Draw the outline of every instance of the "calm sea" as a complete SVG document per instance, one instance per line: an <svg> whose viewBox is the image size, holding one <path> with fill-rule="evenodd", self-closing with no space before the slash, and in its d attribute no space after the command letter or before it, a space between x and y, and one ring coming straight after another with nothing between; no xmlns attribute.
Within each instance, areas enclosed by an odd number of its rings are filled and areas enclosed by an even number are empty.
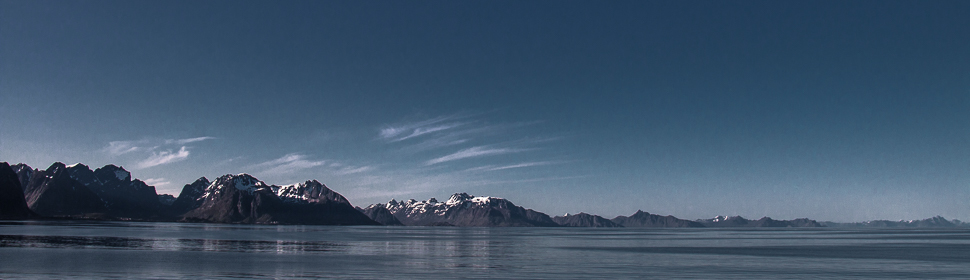
<svg viewBox="0 0 970 280"><path fill-rule="evenodd" d="M323 226L278 226L121 222L76 222L0 222L0 279L41 278L149 278L174 279L251 278L474 278L578 279L599 278L714 279L970 279L970 229L632 229L566 228L486 228Z"/></svg>

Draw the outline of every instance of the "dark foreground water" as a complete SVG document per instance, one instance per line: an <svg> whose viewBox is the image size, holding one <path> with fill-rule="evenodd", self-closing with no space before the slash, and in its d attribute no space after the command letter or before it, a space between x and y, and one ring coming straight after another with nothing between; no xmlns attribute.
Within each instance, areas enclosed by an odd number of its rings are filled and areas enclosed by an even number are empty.
<svg viewBox="0 0 970 280"><path fill-rule="evenodd" d="M970 279L970 229L740 229L629 229L560 228L348 227L316 226L268 226L119 222L0 222L0 279L41 278L175 278L179 279L244 278L416 278L433 277L456 278L549 278L764 279Z"/></svg>

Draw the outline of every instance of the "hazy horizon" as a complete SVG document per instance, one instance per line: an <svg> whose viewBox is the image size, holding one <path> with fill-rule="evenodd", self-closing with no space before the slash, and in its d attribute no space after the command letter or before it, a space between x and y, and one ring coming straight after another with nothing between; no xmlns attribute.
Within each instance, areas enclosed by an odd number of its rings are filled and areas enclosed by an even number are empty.
<svg viewBox="0 0 970 280"><path fill-rule="evenodd" d="M210 179L226 174L248 173L270 184L283 185L316 179L361 207L394 199L444 199L457 192L506 198L520 206L555 215L584 212L610 218L639 210L691 220L719 215L845 222L941 217L970 221L970 18L968 1L751 2L588 2L570 1L408 2L96 1L60 2L0 0L0 161L43 169L54 162L83 163L94 169L107 164L121 165L162 193L177 195L184 185L204 176Z"/></svg>

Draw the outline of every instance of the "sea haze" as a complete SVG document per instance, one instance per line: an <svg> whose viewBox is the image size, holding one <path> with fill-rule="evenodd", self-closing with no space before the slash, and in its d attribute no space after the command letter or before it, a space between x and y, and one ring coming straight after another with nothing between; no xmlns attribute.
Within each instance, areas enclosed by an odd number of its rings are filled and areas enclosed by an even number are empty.
<svg viewBox="0 0 970 280"><path fill-rule="evenodd" d="M226 278L335 278L442 277L548 279L581 278L734 279L965 279L970 278L970 229L680 229L604 228L495 228L247 225L123 222L29 221L0 223L0 279L36 278L77 279L102 278L150 278L173 279Z"/></svg>

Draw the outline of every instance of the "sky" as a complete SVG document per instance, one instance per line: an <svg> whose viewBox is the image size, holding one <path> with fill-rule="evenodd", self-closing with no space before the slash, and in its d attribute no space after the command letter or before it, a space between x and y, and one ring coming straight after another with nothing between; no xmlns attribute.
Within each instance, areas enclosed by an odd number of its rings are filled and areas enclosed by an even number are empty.
<svg viewBox="0 0 970 280"><path fill-rule="evenodd" d="M0 1L0 160L44 169L54 162L121 165L162 193L177 195L183 186L202 176L213 179L225 174L249 173L269 184L286 185L316 178L360 207L395 199L444 199L457 192L506 198L518 205L554 215L584 212L611 218L640 210L687 219L709 218L718 215L846 221L920 219L936 216L970 221L970 16L970 1L182 1Z"/></svg>

